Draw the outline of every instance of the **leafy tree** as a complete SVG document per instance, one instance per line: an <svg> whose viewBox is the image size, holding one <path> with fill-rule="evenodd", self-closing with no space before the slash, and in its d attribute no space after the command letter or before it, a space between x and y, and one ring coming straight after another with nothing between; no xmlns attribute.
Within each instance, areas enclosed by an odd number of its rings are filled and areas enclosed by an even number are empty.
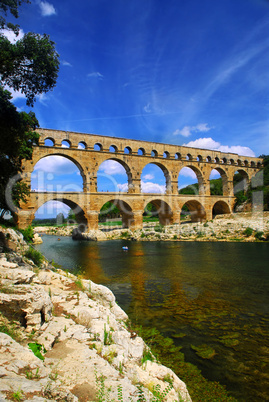
<svg viewBox="0 0 269 402"><path fill-rule="evenodd" d="M8 211L13 212L5 196L6 189L11 185L9 180L21 171L22 159L31 159L34 145L38 143L38 135L35 130L38 126L38 122L33 112L18 112L15 106L11 103L12 95L6 88L7 87L25 94L27 106L33 106L36 96L50 90L55 86L59 68L59 56L55 50L54 43L50 40L48 35L41 35L33 33L28 33L15 43L11 43L4 35L4 30L10 29L18 36L19 26L5 21L8 12L14 17L18 18L18 6L24 2L28 3L28 0L1 0L0 6L0 127L0 218ZM13 187L13 203L18 206L21 201L25 201L30 190L25 183L18 181Z"/></svg>

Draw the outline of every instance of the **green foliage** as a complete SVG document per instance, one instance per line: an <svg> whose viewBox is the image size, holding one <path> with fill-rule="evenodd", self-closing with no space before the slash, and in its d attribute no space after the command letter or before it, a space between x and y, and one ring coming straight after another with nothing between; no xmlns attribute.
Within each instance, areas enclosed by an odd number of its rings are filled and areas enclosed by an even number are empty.
<svg viewBox="0 0 269 402"><path fill-rule="evenodd" d="M40 266L42 263L44 259L43 255L37 250L31 247L29 247L29 249L25 252L25 256L30 259L38 266Z"/></svg>
<svg viewBox="0 0 269 402"><path fill-rule="evenodd" d="M147 347L145 348L144 348L142 357L141 362L142 366L146 361L150 360L148 361L153 361L155 360L154 357L151 352L149 348Z"/></svg>
<svg viewBox="0 0 269 402"><path fill-rule="evenodd" d="M250 237L253 233L253 229L251 227L247 227L243 232L244 235L248 237Z"/></svg>
<svg viewBox="0 0 269 402"><path fill-rule="evenodd" d="M23 398L23 394L21 390L19 390L17 391L12 394L12 398L17 401L21 401Z"/></svg>
<svg viewBox="0 0 269 402"><path fill-rule="evenodd" d="M154 231L157 232L162 233L164 230L164 226L160 224L159 224L154 227Z"/></svg>
<svg viewBox="0 0 269 402"><path fill-rule="evenodd" d="M102 221L106 219L107 218L115 218L119 217L121 213L119 209L113 202L109 201L103 205L100 211L99 217L99 221Z"/></svg>
<svg viewBox="0 0 269 402"><path fill-rule="evenodd" d="M47 352L43 345L40 344L36 342L34 343L28 343L29 348L30 348L35 355L37 357L42 360L44 360L44 356L41 354Z"/></svg>
<svg viewBox="0 0 269 402"><path fill-rule="evenodd" d="M16 108L11 101L12 97L10 92L4 89L5 86L25 94L27 106L32 106L37 95L47 92L55 86L59 68L59 56L55 50L54 44L46 34L42 35L28 32L20 39L13 43L0 31L0 156L0 217L4 216L5 212L10 211L13 215L20 202L25 202L30 190L27 185L21 182L19 174L22 170L22 159L31 159L34 144L38 143L39 134L35 131L39 125L34 113L18 112ZM6 22L5 18L9 11L14 17L18 18L18 7L24 0L15 1L9 0L2 0L0 4L0 29L11 29L18 35L19 26Z"/></svg>
<svg viewBox="0 0 269 402"><path fill-rule="evenodd" d="M19 230L23 235L25 241L28 242L32 242L34 236L34 232L32 227L31 225L26 228L28 229L19 229Z"/></svg>
<svg viewBox="0 0 269 402"><path fill-rule="evenodd" d="M255 233L254 237L258 240L263 240L263 235L265 234L261 231L257 231L259 232Z"/></svg>

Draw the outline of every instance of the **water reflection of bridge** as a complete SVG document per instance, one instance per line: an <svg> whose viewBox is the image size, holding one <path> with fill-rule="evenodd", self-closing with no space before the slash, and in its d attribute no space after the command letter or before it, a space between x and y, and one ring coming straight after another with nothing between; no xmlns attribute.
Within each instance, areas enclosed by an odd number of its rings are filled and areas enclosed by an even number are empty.
<svg viewBox="0 0 269 402"><path fill-rule="evenodd" d="M31 192L26 204L22 204L17 214L18 224L21 228L26 227L31 223L38 208L48 201L56 200L61 201L73 209L79 222L87 224L91 228L96 228L98 224L98 216L101 208L107 201L113 201L121 211L123 226L133 228L141 228L144 209L150 201L157 208L160 222L163 225L179 223L180 219L180 214L184 205L188 207L193 221L207 220L212 219L213 214L228 213L232 211L235 202L233 180L235 172L241 173L244 190L262 166L262 159L251 157L242 157L237 154L165 144L88 134L84 134L44 129L39 129L40 137L39 145L34 148L32 161L23 160L23 180L30 185L32 172L36 163L43 158L53 155L62 156L72 161L78 168L83 180L83 192ZM124 168L128 178L128 192L109 192L105 193L97 191L97 174L100 164L107 160L118 161ZM166 182L166 194L155 194L141 193L141 176L143 168L149 163L157 165L164 174ZM178 195L178 174L183 167L188 167L196 174L198 182L198 195ZM210 194L210 174L213 169L217 170L222 177L223 195L214 196ZM52 146L47 145L48 140Z"/></svg>

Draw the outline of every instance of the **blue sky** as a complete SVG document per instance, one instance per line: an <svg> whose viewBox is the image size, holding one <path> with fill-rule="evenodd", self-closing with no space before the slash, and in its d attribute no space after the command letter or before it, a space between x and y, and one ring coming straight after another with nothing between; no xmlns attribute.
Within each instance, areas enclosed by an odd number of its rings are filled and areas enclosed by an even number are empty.
<svg viewBox="0 0 269 402"><path fill-rule="evenodd" d="M57 86L53 91L38 97L34 109L41 127L122 137L217 149L247 155L268 154L269 20L269 0L165 0L113 0L92 0L75 3L70 0L61 1L51 0L47 1L34 0L20 7L20 17L18 21L24 33L30 31L49 34L55 43L61 62ZM28 110L21 94L14 94L14 103L21 110ZM150 169L144 175L156 176ZM56 175L56 169L50 173Z"/></svg>

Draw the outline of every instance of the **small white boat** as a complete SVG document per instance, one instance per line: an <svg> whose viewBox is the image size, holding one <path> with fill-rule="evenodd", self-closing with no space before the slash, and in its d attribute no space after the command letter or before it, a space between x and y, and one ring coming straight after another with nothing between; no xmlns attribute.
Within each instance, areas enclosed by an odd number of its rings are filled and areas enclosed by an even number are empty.
<svg viewBox="0 0 269 402"><path fill-rule="evenodd" d="M124 250L128 250L128 246L123 246L122 249Z"/></svg>

